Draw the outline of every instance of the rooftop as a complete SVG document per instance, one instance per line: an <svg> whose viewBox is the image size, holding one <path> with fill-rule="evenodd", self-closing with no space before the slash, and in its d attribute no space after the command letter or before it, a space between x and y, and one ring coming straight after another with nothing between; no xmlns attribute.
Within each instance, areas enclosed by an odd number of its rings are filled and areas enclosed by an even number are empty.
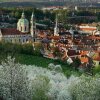
<svg viewBox="0 0 100 100"><path fill-rule="evenodd" d="M2 27L1 31L2 35L25 35L29 33L23 33L19 31L15 28L5 28L3 29Z"/></svg>

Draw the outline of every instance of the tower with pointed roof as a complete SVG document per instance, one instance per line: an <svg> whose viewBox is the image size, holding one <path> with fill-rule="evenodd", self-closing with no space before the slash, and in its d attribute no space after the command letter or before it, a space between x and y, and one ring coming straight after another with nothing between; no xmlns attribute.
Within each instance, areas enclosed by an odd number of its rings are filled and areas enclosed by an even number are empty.
<svg viewBox="0 0 100 100"><path fill-rule="evenodd" d="M34 13L32 13L31 20L30 21L31 27L30 28L30 32L34 42L36 41L36 25L34 17Z"/></svg>
<svg viewBox="0 0 100 100"><path fill-rule="evenodd" d="M24 10L23 12L20 19L18 21L17 26L17 30L21 31L19 32L28 33L29 31L29 22L25 17Z"/></svg>
<svg viewBox="0 0 100 100"><path fill-rule="evenodd" d="M54 29L54 36L59 36L59 33L58 35L59 31L58 24L58 18L56 14L56 21Z"/></svg>

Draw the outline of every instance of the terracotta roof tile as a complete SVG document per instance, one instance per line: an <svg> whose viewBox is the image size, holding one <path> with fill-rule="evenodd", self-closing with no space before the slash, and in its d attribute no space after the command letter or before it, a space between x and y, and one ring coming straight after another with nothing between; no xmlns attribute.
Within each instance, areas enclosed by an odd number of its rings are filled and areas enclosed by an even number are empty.
<svg viewBox="0 0 100 100"><path fill-rule="evenodd" d="M60 38L60 36L51 36L50 38L55 40L59 40Z"/></svg>
<svg viewBox="0 0 100 100"><path fill-rule="evenodd" d="M89 36L88 39L95 39L100 40L100 36L96 37L97 36Z"/></svg>
<svg viewBox="0 0 100 100"><path fill-rule="evenodd" d="M82 51L81 50L80 55L87 55L88 53L88 51Z"/></svg>
<svg viewBox="0 0 100 100"><path fill-rule="evenodd" d="M88 61L89 61L87 57L81 57L80 59L82 63L88 63Z"/></svg>
<svg viewBox="0 0 100 100"><path fill-rule="evenodd" d="M19 31L15 28L3 28L5 29L1 29L2 35L24 35L29 33L23 33Z"/></svg>

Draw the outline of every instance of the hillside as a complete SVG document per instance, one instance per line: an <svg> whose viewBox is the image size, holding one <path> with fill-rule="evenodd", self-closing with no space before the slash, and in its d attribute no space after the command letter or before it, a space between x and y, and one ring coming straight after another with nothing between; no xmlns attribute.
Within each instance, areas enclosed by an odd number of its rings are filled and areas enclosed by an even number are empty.
<svg viewBox="0 0 100 100"><path fill-rule="evenodd" d="M79 2L80 4L82 2L84 3L84 2L99 2L99 0L0 0L0 2L48 2L49 3L49 2ZM48 2L48 1L50 1Z"/></svg>
<svg viewBox="0 0 100 100"><path fill-rule="evenodd" d="M23 2L19 1L21 2L4 2L0 3L0 7L38 7L38 8L50 6L62 6L66 4L62 2L58 3L60 2L49 2L51 3L45 2Z"/></svg>

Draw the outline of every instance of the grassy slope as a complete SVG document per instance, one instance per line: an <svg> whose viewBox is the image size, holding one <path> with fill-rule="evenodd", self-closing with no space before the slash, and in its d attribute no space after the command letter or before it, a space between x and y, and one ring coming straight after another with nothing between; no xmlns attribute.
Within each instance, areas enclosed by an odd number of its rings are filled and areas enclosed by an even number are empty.
<svg viewBox="0 0 100 100"><path fill-rule="evenodd" d="M63 70L64 73L68 76L72 74L76 75L80 75L80 73L76 71L70 66L67 65L67 64L60 62L62 61L53 60L41 57L29 55L16 55L16 60L21 63L23 64L30 65L34 65L43 67L47 68L47 67L49 63L54 63L56 66L56 64L60 64L62 66Z"/></svg>
<svg viewBox="0 0 100 100"><path fill-rule="evenodd" d="M55 65L60 64L62 66L63 70L63 72L64 72L66 76L70 76L72 74L76 75L80 75L80 73L76 71L70 66L65 63L64 63L60 61L50 59L44 58L41 56L26 55L24 55L26 54L16 54L14 57L16 58L16 62L18 62L22 64L31 65L35 65L41 67L47 68L48 64L50 63L54 63ZM6 59L6 55L4 54L0 54L0 61Z"/></svg>
<svg viewBox="0 0 100 100"><path fill-rule="evenodd" d="M53 63L56 65L58 64L62 66L63 72L66 76L69 76L73 74L73 75L77 75L78 76L82 74L81 72L80 74L80 72L73 69L72 66L70 66L63 62L58 60L54 60L45 58L39 55L39 56L28 55L24 54L16 54L14 57L16 58L16 62L18 62L22 64L31 65L35 65L39 67L42 67L47 68L48 66L48 64ZM5 58L6 60L7 55L3 54L0 54L0 62L4 60ZM99 73L100 73L100 67L96 67L94 70L94 74ZM10 53L9 55L11 55Z"/></svg>

